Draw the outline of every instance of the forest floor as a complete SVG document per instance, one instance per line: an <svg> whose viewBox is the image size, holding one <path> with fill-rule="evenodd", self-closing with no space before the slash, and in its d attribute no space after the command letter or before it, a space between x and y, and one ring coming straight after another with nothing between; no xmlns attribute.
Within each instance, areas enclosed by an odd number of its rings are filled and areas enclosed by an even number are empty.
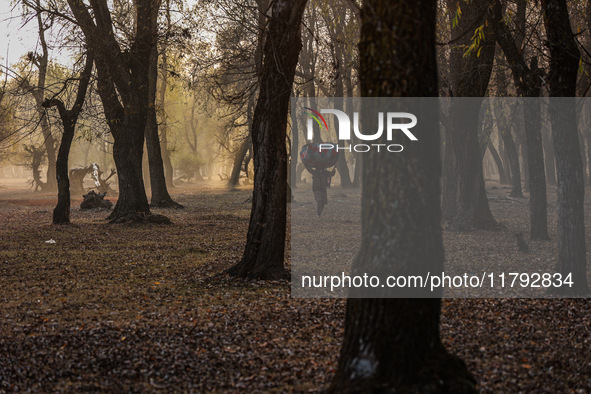
<svg viewBox="0 0 591 394"><path fill-rule="evenodd" d="M248 223L251 191L245 188L230 193L221 183L186 185L174 189L174 198L187 207L183 210L154 209L172 219L173 225L107 225L107 211L79 211L80 197L74 198L71 226L51 226L54 195L30 192L0 179L0 247L0 392L24 391L45 392L123 391L132 392L315 392L326 388L333 374L340 350L346 301L339 299L291 299L289 282L233 281L222 272L240 259ZM584 299L443 299L441 337L449 350L463 358L477 379L481 392L591 392L591 303ZM496 232L476 231L466 234L444 232L447 261L475 260L556 261L555 189L549 190L551 242L530 242L531 254L518 254L513 233L528 231L528 199L509 199L509 188L489 182L492 214L507 228ZM306 185L295 194L313 209ZM329 199L345 193L336 187L329 191ZM587 227L587 246L591 243Z"/></svg>

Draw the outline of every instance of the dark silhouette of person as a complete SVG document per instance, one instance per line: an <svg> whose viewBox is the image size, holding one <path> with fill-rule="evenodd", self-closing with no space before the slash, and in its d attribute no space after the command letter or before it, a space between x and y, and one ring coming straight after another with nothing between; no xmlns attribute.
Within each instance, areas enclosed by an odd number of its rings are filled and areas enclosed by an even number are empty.
<svg viewBox="0 0 591 394"><path fill-rule="evenodd" d="M332 175L333 177L336 173L335 169L329 171L324 168L316 168L306 165L306 169L312 174L312 187L316 203L317 203L317 213L319 217L320 217L324 207L328 202L327 195L327 187L330 187Z"/></svg>

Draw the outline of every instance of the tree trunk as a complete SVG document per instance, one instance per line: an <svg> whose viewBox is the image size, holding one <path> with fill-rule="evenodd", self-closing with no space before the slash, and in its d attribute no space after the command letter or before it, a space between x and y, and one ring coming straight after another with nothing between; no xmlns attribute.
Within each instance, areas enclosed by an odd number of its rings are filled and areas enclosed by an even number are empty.
<svg viewBox="0 0 591 394"><path fill-rule="evenodd" d="M148 157L147 148L145 144L144 145L142 155L142 177L146 191L146 194L148 189L151 189L151 181L150 174Z"/></svg>
<svg viewBox="0 0 591 394"><path fill-rule="evenodd" d="M361 155L356 153L355 157L354 178L353 183L353 187L359 187L361 184L362 164L363 164Z"/></svg>
<svg viewBox="0 0 591 394"><path fill-rule="evenodd" d="M299 127L296 125L291 125L291 148L290 157L289 176L290 188L293 189L297 188L298 182L301 180L297 172L297 168L299 156Z"/></svg>
<svg viewBox="0 0 591 394"><path fill-rule="evenodd" d="M524 105L524 114L525 132L528 163L530 191L529 201L530 215L530 238L533 240L549 240L547 221L547 196L542 142L541 133L541 111L539 98L525 100Z"/></svg>
<svg viewBox="0 0 591 394"><path fill-rule="evenodd" d="M342 188L349 188L353 187L353 183L351 181L349 168L347 164L346 157L346 151L342 151L339 155L336 167L340 177L340 184ZM345 145L344 140L339 144Z"/></svg>
<svg viewBox="0 0 591 394"><path fill-rule="evenodd" d="M523 179L524 190L526 193L530 193L529 185L530 185L529 162L527 151L527 144L525 136L522 128L516 125L514 128L514 132L518 143L517 147L518 153L522 156L520 161L521 165L521 172Z"/></svg>
<svg viewBox="0 0 591 394"><path fill-rule="evenodd" d="M239 148L236 152L235 156L231 175L228 183L229 187L233 188L239 185L239 181L243 163L246 155L252 145L251 137L250 136L243 140Z"/></svg>
<svg viewBox="0 0 591 394"><path fill-rule="evenodd" d="M125 221L128 217L132 218L138 215L149 215L150 211L143 180L142 169L142 164L144 141L143 135L144 130L134 130L132 126L117 127L118 131L114 133L113 156L117 170L119 190L119 197L114 209L107 219L114 221L121 219Z"/></svg>
<svg viewBox="0 0 591 394"><path fill-rule="evenodd" d="M168 48L168 43L166 40L161 51L161 71L160 102L161 112L163 115L160 124L161 146L162 156L164 167L164 172L167 188L174 188L174 173L169 151L168 148L168 124L166 112L166 92L168 89L168 58L167 54ZM172 31L171 13L170 0L166 0L164 7L166 20L166 30L168 36Z"/></svg>
<svg viewBox="0 0 591 394"><path fill-rule="evenodd" d="M511 181L512 189L510 193L510 197L517 197L521 198L523 197L521 181L521 171L518 151L512 135L510 126L504 124L501 128L501 133L506 151L509 161L511 173Z"/></svg>
<svg viewBox="0 0 591 394"><path fill-rule="evenodd" d="M498 152L492 143L493 142L489 142L487 146L489 150L490 151L498 171L500 184L505 184L507 181L505 175L505 171L500 157Z"/></svg>
<svg viewBox="0 0 591 394"><path fill-rule="evenodd" d="M523 100L524 107L523 112L525 145L522 151L524 158L523 162L525 170L526 188L530 195L530 238L537 240L545 240L549 239L547 228L547 199L541 128L541 111L539 99L543 73L538 67L537 57L533 57L529 66L526 63L520 48L524 32L518 30L518 36L515 40L510 33L504 21L501 2L497 0L494 5L494 17L493 24L496 38L502 48L512 72L515 85L519 94L527 99ZM520 28L525 26L525 1L521 0L518 4L519 14L518 20L522 22Z"/></svg>
<svg viewBox="0 0 591 394"><path fill-rule="evenodd" d="M41 114L42 118L41 123L42 132L44 140L44 144L47 156L48 163L47 164L46 180L42 187L44 191L49 191L53 192L57 189L56 176L56 143L55 139L52 134L49 124L49 120L45 114Z"/></svg>
<svg viewBox="0 0 591 394"><path fill-rule="evenodd" d="M44 151L36 148L34 145L29 146L25 145L24 149L31 154L31 164L33 179L33 184L35 187L34 191L36 192L39 188L43 189L44 184L40 178L40 169L41 163L44 155Z"/></svg>
<svg viewBox="0 0 591 394"><path fill-rule="evenodd" d="M482 229L496 229L498 226L490 211L486 194L482 165L481 154L478 138L480 105L482 100L473 99L469 102L462 102L452 99L450 104L449 119L451 127L446 132L446 140L451 147L455 162L452 166L445 165L446 172L451 167L455 169L456 185L452 186L452 182L444 182L444 198L449 204L456 203L455 215L449 223L450 228L460 231L469 231L475 228ZM470 2L461 4L462 17L457 25L452 30L452 40L457 40L451 51L452 76L452 96L457 97L484 97L487 90L494 60L495 44L492 29L485 19L488 2ZM470 34L465 35L465 31L483 25L483 35L478 52L466 54L464 45L469 46L472 39ZM455 0L448 0L448 6L454 10L459 6ZM452 190L445 190L451 186Z"/></svg>
<svg viewBox="0 0 591 394"><path fill-rule="evenodd" d="M53 213L53 224L63 224L70 223L70 186L68 168L68 161L71 146L75 132L75 127L81 110L85 100L92 72L94 59L92 52L88 52L86 58L85 68L83 69L78 87L74 104L70 110L66 109L62 101L55 99L46 100L41 104L45 109L53 106L57 106L64 129L56 163L56 176L58 188L58 201Z"/></svg>
<svg viewBox="0 0 591 394"><path fill-rule="evenodd" d="M149 57L150 63L148 67L148 90L147 117L145 131L145 136L150 178L151 202L151 207L184 208L173 200L168 192L162 155L157 116L156 105L157 84L158 76L158 56L157 43L151 44L151 52ZM157 28L155 23L153 26L153 37L157 38Z"/></svg>
<svg viewBox="0 0 591 394"><path fill-rule="evenodd" d="M588 170L587 183L591 185L591 132L586 132L585 135L585 139L587 147L586 153L587 155Z"/></svg>
<svg viewBox="0 0 591 394"><path fill-rule="evenodd" d="M543 145L545 161L546 175L546 180L548 185L556 186L556 167L554 151L553 147L552 134L551 129L549 128L544 130L542 134L543 140Z"/></svg>
<svg viewBox="0 0 591 394"><path fill-rule="evenodd" d="M458 212L457 196L458 190L457 192L456 172L457 174L455 156L451 140L452 138L450 129L449 116L448 117L448 121L445 127L445 140L443 166L443 178L442 209L442 216L444 220L449 221L453 220L456 216Z"/></svg>
<svg viewBox="0 0 591 394"><path fill-rule="evenodd" d="M42 12L37 12L36 19L37 19L39 40L41 49L41 55L33 54L34 63L38 69L36 86L30 86L27 78L25 78L25 84L29 93L33 96L36 104L36 110L40 118L40 124L43 137L43 143L48 163L45 184L39 178L36 181L43 191L55 191L57 187L56 178L56 141L52 134L48 117L46 115L43 105L49 61L49 53L45 33L49 27L42 21ZM36 6L40 9L40 1L36 0Z"/></svg>
<svg viewBox="0 0 591 394"><path fill-rule="evenodd" d="M556 161L558 188L558 267L561 274L565 277L571 273L574 283L573 287L563 286L560 290L563 295L586 295L589 291L586 276L586 256L584 214L584 180L577 128L576 105L576 84L580 53L571 29L566 0L541 0L550 53L550 72L548 76L548 82L550 89L550 113Z"/></svg>
<svg viewBox="0 0 591 394"><path fill-rule="evenodd" d="M496 229L498 225L491 214L485 189L480 148L475 128L478 124L482 100L472 100L468 102L462 102L452 99L450 109L451 133L446 137L450 138L454 156L456 161L455 171L457 186L456 200L457 204L457 212L450 223L450 227L457 231L463 232L475 229Z"/></svg>
<svg viewBox="0 0 591 394"><path fill-rule="evenodd" d="M507 181L503 184L510 184L511 176L510 164L503 140L500 131L497 132L497 133L499 144L498 143L499 149L499 154L503 163L503 164L505 171L505 179Z"/></svg>
<svg viewBox="0 0 591 394"><path fill-rule="evenodd" d="M344 339L336 374L328 391L332 393L376 393L380 392L461 393L476 392L473 379L462 361L448 353L441 343L439 329L441 299L386 299L380 298L360 299L350 298L347 303ZM353 264L353 272L358 273L377 265L389 272L400 272L412 266L443 268L443 248L440 224L440 188L441 166L439 152L438 111L422 118L425 137L402 155L389 155L377 152L368 152L364 157L362 200L363 219L361 248ZM360 69L362 97L437 96L437 73L435 45L436 0L410 0L393 2L385 0L365 0L361 10ZM376 177L376 173L389 176Z"/></svg>
<svg viewBox="0 0 591 394"><path fill-rule="evenodd" d="M174 181L173 183L174 175L174 171L171 160L171 156L170 152L168 148L168 126L164 123L161 128L161 146L162 156L164 167L164 172L167 188L174 188Z"/></svg>
<svg viewBox="0 0 591 394"><path fill-rule="evenodd" d="M506 108L504 105L499 108L501 113L495 108L497 114L496 121L500 136L503 142L505 152L508 158L511 175L511 181L512 189L510 193L510 197L523 197L521 182L521 174L518 151L515 144L511 131L511 123L515 122L516 108ZM507 97L507 81L503 70L499 69L496 74L497 84L497 92L500 97ZM497 58L500 67L504 65L504 59Z"/></svg>
<svg viewBox="0 0 591 394"><path fill-rule="evenodd" d="M302 44L301 39L301 22L307 0L278 0L273 3L272 13L266 30L259 93L253 120L252 135L255 175L252 207L245 251L241 261L227 271L233 276L267 279L287 278L288 274L284 267L286 225L287 155L285 144L289 103L297 63Z"/></svg>
<svg viewBox="0 0 591 394"><path fill-rule="evenodd" d="M160 138L159 140L156 108L153 106L148 109L148 117L146 125L146 140L147 154L149 166L151 197L151 207L183 208L184 207L174 201L168 192L166 180L164 173L164 166L161 151Z"/></svg>
<svg viewBox="0 0 591 394"><path fill-rule="evenodd" d="M115 37L111 15L106 1L92 1L89 8L82 2L74 0L66 0L86 39L86 45L95 53L95 63L98 75L97 81L104 112L114 139L113 153L119 180L119 198L115 207L109 218L113 222L124 222L130 220L145 220L150 213L142 175L142 162L144 138L150 109L154 104L150 83L150 65L153 61L157 45L157 18L161 0L137 0L133 1L134 11L134 23L133 36L125 52Z"/></svg>
<svg viewBox="0 0 591 394"><path fill-rule="evenodd" d="M68 173L68 162L69 154L75 131L75 127L71 120L66 118L61 120L65 121L63 125L64 129L62 139L60 145L56 165L56 174L58 189L58 201L56 206L53 211L53 224L63 224L70 223L70 185Z"/></svg>

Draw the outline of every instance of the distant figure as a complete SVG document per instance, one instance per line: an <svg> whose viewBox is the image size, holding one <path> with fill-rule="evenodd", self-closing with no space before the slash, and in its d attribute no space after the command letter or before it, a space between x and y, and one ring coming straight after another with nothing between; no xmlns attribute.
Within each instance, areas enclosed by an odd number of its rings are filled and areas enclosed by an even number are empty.
<svg viewBox="0 0 591 394"><path fill-rule="evenodd" d="M337 144L333 143L320 143L308 143L301 148L300 155L301 160L307 170L312 174L313 180L313 191L317 205L317 213L320 218L324 206L328 203L326 187L330 187L331 179L335 174L335 169L328 171L327 168L335 166L337 163L339 155L337 148Z"/></svg>
<svg viewBox="0 0 591 394"><path fill-rule="evenodd" d="M313 182L312 183L312 187L316 203L317 203L317 213L319 217L320 217L324 207L328 202L327 197L327 187L330 187L332 176L336 175L335 169L329 171L323 168L319 168L319 169L308 166L305 167L312 175Z"/></svg>

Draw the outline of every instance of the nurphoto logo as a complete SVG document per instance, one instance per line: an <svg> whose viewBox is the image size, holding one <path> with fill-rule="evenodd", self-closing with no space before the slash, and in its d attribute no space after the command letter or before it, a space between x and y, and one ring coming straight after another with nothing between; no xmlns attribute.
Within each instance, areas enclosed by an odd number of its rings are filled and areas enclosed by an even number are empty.
<svg viewBox="0 0 591 394"><path fill-rule="evenodd" d="M328 130L328 124L322 114L331 114L336 116L338 126L337 131L338 140L351 141L351 124L356 138L361 141L375 141L382 137L385 129L387 141L392 141L393 137L395 131L401 131L411 141L418 141L417 137L409 130L417 125L417 117L413 114L405 112L378 112L378 130L372 134L364 134L360 129L359 112L353 112L353 123L350 118L344 111L333 109L321 109L318 111L308 107L304 107L305 113L308 117L307 122L307 140L314 140L314 122L318 125L320 129ZM346 146L339 146L332 143L320 144L320 152L324 149L336 149L336 151L345 150L363 153L371 150L382 151L386 151L394 153L402 152L404 148L401 144L369 143L350 144Z"/></svg>

